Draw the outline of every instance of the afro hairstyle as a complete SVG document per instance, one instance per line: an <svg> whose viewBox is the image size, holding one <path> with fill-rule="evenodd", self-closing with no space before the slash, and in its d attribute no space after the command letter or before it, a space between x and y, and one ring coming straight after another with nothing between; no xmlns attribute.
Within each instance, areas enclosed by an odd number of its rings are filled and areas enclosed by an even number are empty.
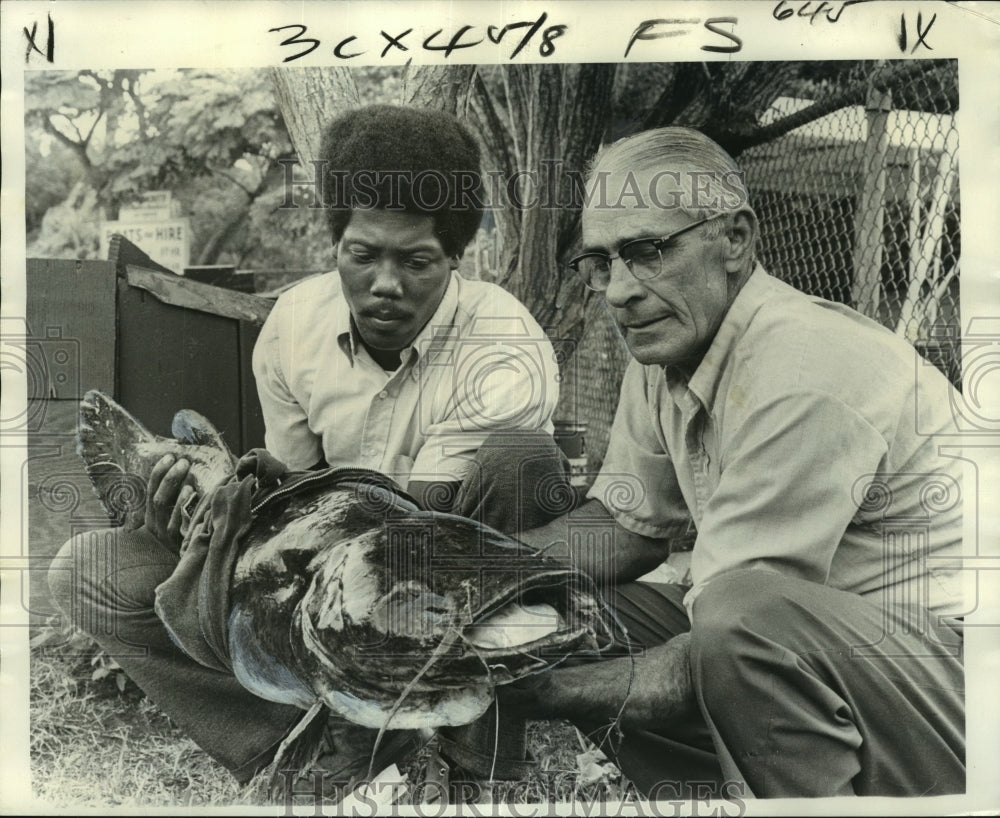
<svg viewBox="0 0 1000 818"><path fill-rule="evenodd" d="M350 219L352 209L385 209L432 216L434 223L434 232L447 255L460 255L475 236L482 218L480 151L471 132L454 117L439 110L383 105L371 105L346 112L328 123L323 134L320 153L323 183L323 198L334 244L339 241Z"/></svg>

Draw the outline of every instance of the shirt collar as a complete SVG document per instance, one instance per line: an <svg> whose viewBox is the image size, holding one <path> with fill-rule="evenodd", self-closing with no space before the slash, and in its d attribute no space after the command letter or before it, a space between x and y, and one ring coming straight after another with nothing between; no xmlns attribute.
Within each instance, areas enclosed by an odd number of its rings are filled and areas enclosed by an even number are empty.
<svg viewBox="0 0 1000 818"><path fill-rule="evenodd" d="M338 344L353 368L360 341L354 327L346 297L344 297L341 284L340 297L334 300L332 320ZM339 274L335 270L331 275L337 276L339 281Z"/></svg>
<svg viewBox="0 0 1000 818"><path fill-rule="evenodd" d="M414 350L414 358L413 377L418 378L421 370L445 349L446 342L454 330L460 300L461 278L456 271L452 271L450 280L437 310L413 341L410 348Z"/></svg>
<svg viewBox="0 0 1000 818"><path fill-rule="evenodd" d="M686 384L686 391L691 392L708 411L712 410L723 371L738 341L744 334L754 315L767 297L769 276L758 263L753 270L727 311L706 353ZM668 383L683 385L684 376L676 369L664 367Z"/></svg>
<svg viewBox="0 0 1000 818"><path fill-rule="evenodd" d="M413 361L433 359L441 350L444 342L452 330L458 308L462 280L456 271L452 271L447 287L438 308L410 345L401 352L402 367ZM335 300L332 318L338 345L353 367L361 342L360 338L354 325L346 298L341 291L341 297Z"/></svg>

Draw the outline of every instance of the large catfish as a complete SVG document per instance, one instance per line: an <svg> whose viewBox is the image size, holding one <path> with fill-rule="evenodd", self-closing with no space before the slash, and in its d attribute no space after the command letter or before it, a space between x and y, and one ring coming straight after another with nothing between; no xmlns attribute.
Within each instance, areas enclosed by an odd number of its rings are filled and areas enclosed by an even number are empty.
<svg viewBox="0 0 1000 818"><path fill-rule="evenodd" d="M360 726L396 729L429 728L470 723L488 709L496 687L548 669L573 655L603 652L625 636L589 578L494 530L461 517L422 511L386 477L359 469L306 473L289 480L254 504L229 577L227 639L234 673L244 686L265 699L311 708L321 702ZM119 512L123 485L134 508L143 505L138 492L159 457L170 451L191 461L190 481L206 504L217 487L232 480L237 461L207 420L188 410L177 413L172 430L176 441L154 435L106 395L91 391L82 401L77 446L98 494L113 517Z"/></svg>

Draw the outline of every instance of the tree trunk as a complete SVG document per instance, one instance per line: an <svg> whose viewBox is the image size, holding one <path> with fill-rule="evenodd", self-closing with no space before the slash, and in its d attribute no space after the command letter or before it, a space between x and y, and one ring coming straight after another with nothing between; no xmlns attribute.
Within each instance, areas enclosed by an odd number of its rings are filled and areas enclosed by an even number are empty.
<svg viewBox="0 0 1000 818"><path fill-rule="evenodd" d="M270 74L280 109L300 163L304 166L318 157L324 127L333 117L360 104L360 98L352 72L344 67L323 68L270 68Z"/></svg>
<svg viewBox="0 0 1000 818"><path fill-rule="evenodd" d="M410 64L405 68L400 105L438 109L455 115L460 119L466 119L476 70L476 65L434 66L414 66Z"/></svg>
<svg viewBox="0 0 1000 818"><path fill-rule="evenodd" d="M199 255L196 264L201 265L212 265L217 263L220 255L226 248L230 241L249 216L250 208L252 201L248 199L242 207L229 215L223 224L208 240Z"/></svg>
<svg viewBox="0 0 1000 818"><path fill-rule="evenodd" d="M249 217L251 208L258 198L279 183L284 175L284 167L272 162L253 190L241 189L238 195L240 201L221 226L207 241L198 256L197 264L202 265L216 264L220 255L226 250L229 243Z"/></svg>
<svg viewBox="0 0 1000 818"><path fill-rule="evenodd" d="M761 115L788 86L799 67L794 63L784 62L750 63L721 63L683 63L676 66L671 79L643 121L643 129L674 125L697 128L716 141L734 157L750 146Z"/></svg>
<svg viewBox="0 0 1000 818"><path fill-rule="evenodd" d="M271 68L270 74L284 119L301 165L318 158L323 129L328 122L338 115L362 104L353 72L345 67L323 68ZM465 112L475 69L474 65L442 66L408 66L404 72L401 99L386 101L411 106L441 109L462 117Z"/></svg>
<svg viewBox="0 0 1000 818"><path fill-rule="evenodd" d="M582 332L586 291L563 264L578 242L579 210L572 206L574 187L572 173L581 178L587 161L597 150L606 129L606 113L610 108L615 68L611 65L544 65L498 67L496 76L477 78L473 107L476 129L486 149L487 170L498 169L508 178L517 171L533 174L538 184L509 185L494 212L501 245L498 281L525 303L535 317L557 341L576 342ZM511 193L526 203L539 196L542 206L521 208L511 201Z"/></svg>
<svg viewBox="0 0 1000 818"><path fill-rule="evenodd" d="M522 65L501 67L499 77L480 76L482 69L472 65L406 66L399 103L450 111L468 124L484 147L484 171L498 170L506 181L517 171L531 172L542 185L525 182L512 191L530 201L538 194L551 200L549 207L510 207L508 201L494 211L501 248L499 283L516 295L555 339L577 339L582 330L586 291L560 264L575 245L579 215L569 204L573 185L566 172L580 173L602 139L610 105L615 67L611 65ZM361 103L351 71L345 68L304 69L271 68L277 98L301 163L317 158L322 128L332 117ZM543 181L554 176L554 188L547 194Z"/></svg>

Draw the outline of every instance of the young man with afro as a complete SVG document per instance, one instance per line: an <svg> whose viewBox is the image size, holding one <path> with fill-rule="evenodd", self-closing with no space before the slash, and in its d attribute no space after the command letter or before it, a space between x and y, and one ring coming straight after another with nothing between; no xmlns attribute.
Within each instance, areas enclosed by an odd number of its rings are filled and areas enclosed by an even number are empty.
<svg viewBox="0 0 1000 818"><path fill-rule="evenodd" d="M543 524L557 514L534 489L541 476L561 472L564 462L552 438L558 370L551 343L525 307L499 286L458 275L462 253L475 236L482 218L480 153L471 133L452 116L437 111L380 105L351 110L332 121L325 130L318 166L337 270L305 280L279 296L253 351L253 367L265 421L267 454L292 472L331 467L365 468L389 475L424 508L464 515L509 533ZM141 528L115 531L100 554L72 540L63 548L75 571L50 571L52 596L78 627L93 634L155 703L204 749L244 783L271 762L282 741L303 718L301 708L257 697L226 670L255 646L232 644L219 669L194 659L203 636L206 601L204 571L181 548L181 510L190 498L187 460L167 456L153 470L148 488L150 502ZM440 735L440 746L454 766L474 776L520 777L526 768L523 721L493 737L495 716L488 712L481 722ZM322 768L337 782L365 775L378 733L331 716ZM375 763L376 770L415 751L419 737L402 731L387 734Z"/></svg>

